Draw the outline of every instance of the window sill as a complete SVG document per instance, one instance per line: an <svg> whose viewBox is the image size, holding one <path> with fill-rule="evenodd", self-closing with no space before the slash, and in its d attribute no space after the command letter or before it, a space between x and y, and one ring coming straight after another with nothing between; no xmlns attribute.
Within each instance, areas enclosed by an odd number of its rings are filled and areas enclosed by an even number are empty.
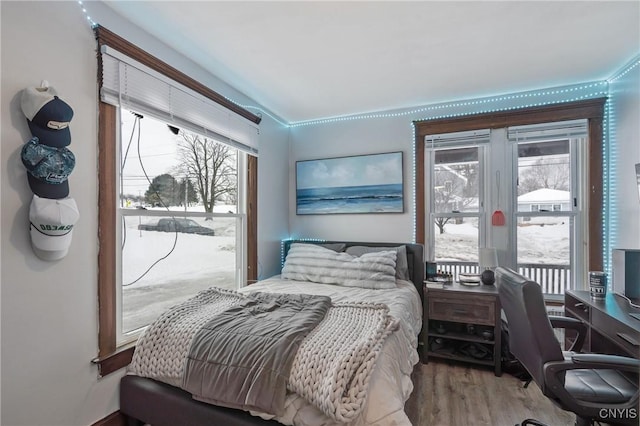
<svg viewBox="0 0 640 426"><path fill-rule="evenodd" d="M120 347L114 353L93 359L92 362L98 366L99 372L99 377L103 377L129 365L132 359L133 354L135 350L135 341L133 343Z"/></svg>

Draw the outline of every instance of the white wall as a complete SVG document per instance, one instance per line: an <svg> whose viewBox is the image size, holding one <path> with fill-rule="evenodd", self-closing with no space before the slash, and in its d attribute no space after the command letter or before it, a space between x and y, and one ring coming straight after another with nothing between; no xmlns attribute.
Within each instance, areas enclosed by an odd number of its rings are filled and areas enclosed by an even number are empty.
<svg viewBox="0 0 640 426"><path fill-rule="evenodd" d="M1 284L1 425L18 425L89 425L118 409L118 384L122 371L98 380L97 369L90 361L97 355L97 254L97 122L96 45L93 34L77 2L25 2L1 1L0 5L1 25L1 142L0 146ZM20 148L31 136L19 106L19 92L26 87L40 84L43 79L48 80L75 112L71 125L72 142L69 147L76 155L76 166L68 181L82 216L74 229L73 240L68 256L58 262L44 262L35 257L30 247L28 213L31 194L20 158ZM258 182L260 187L258 229L260 263L267 273L277 270L279 263L279 240L287 234L288 170L288 130L265 115L261 125L261 132ZM95 20L223 94L245 105L255 104L237 91L106 10L98 11L99 4L87 2Z"/></svg>
<svg viewBox="0 0 640 426"><path fill-rule="evenodd" d="M288 129L265 116L261 125L260 148L258 171L258 279L268 278L280 272L280 241L289 235L289 219L287 210L289 193L289 179L288 162L289 154Z"/></svg>
<svg viewBox="0 0 640 426"><path fill-rule="evenodd" d="M289 213L291 228L291 238L313 238L360 241L382 241L389 242L410 241L413 233L412 183L411 167L413 160L411 150L412 128L410 119L401 120L388 118L367 120L347 121L292 128L292 133L290 172L291 203ZM300 215L296 215L295 194L295 161L321 158L390 152L403 151L403 158L405 190L404 213L382 214Z"/></svg>
<svg viewBox="0 0 640 426"><path fill-rule="evenodd" d="M611 229L611 248L640 248L640 202L635 174L635 164L640 162L640 71L640 56L621 68L614 76L614 81L610 84L611 106L610 150L612 171L611 179L612 185L612 210L609 222ZM617 76L636 64L630 71L616 79Z"/></svg>
<svg viewBox="0 0 640 426"><path fill-rule="evenodd" d="M393 110L331 120L322 120L292 127L291 132L290 182L290 203L289 212L291 238L302 238L339 239L361 241L401 242L414 240L414 169L414 157L413 153L414 137L412 122L418 120L455 116L597 97L606 96L607 85L603 82L595 82L557 88L550 88L527 92L424 106L400 110ZM299 160L389 152L402 150L404 161L404 182L405 214L296 215L295 178L295 162ZM506 227L493 227L487 241L497 247L510 247ZM509 188L502 188L500 197L503 201L502 209L506 214L505 199ZM510 181L510 171L506 170L501 173L503 180ZM503 157L503 148L497 147L492 154ZM487 211L494 211L498 205L485 207Z"/></svg>

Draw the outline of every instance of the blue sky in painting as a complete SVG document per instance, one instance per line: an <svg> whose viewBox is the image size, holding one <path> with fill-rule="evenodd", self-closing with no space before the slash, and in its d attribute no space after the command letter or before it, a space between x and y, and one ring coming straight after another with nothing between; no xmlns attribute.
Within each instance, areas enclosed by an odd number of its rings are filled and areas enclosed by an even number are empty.
<svg viewBox="0 0 640 426"><path fill-rule="evenodd" d="M297 189L371 185L396 184L402 183L402 152L390 153L316 160L298 161L296 167L297 173Z"/></svg>

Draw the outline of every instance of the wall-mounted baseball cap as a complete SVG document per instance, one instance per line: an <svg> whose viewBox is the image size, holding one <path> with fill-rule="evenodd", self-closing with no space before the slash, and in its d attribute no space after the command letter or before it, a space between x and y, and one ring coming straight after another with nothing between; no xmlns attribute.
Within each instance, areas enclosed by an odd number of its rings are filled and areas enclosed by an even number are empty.
<svg viewBox="0 0 640 426"><path fill-rule="evenodd" d="M73 116L73 110L68 104L58 97L54 87L30 87L22 90L21 101L21 107L23 112L27 119L28 125L33 135L39 138L41 144L57 147L63 147L68 146L71 142L71 138L69 124Z"/></svg>
<svg viewBox="0 0 640 426"><path fill-rule="evenodd" d="M25 144L22 149L21 156L22 161L27 170L27 176L29 185L33 193L43 198L58 199L67 197L69 194L69 185L67 180L75 165L75 157L73 153L66 148L58 148L40 144L37 137L34 137Z"/></svg>
<svg viewBox="0 0 640 426"><path fill-rule="evenodd" d="M36 255L40 258L48 261L61 259L67 254L71 243L73 228L79 218L79 212L74 198L52 199L42 198L34 195L31 202L29 214L30 226L30 232L32 247Z"/></svg>

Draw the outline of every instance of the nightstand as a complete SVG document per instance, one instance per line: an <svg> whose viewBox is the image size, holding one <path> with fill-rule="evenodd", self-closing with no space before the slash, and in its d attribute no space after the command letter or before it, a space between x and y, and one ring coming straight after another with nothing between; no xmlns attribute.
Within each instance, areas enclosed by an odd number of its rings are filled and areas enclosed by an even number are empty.
<svg viewBox="0 0 640 426"><path fill-rule="evenodd" d="M496 377L501 375L501 310L497 287L490 285L466 286L455 282L439 288L431 288L424 284L423 325L420 339L423 343L422 354L422 362L427 363L430 357L459 361L482 365L493 366Z"/></svg>

